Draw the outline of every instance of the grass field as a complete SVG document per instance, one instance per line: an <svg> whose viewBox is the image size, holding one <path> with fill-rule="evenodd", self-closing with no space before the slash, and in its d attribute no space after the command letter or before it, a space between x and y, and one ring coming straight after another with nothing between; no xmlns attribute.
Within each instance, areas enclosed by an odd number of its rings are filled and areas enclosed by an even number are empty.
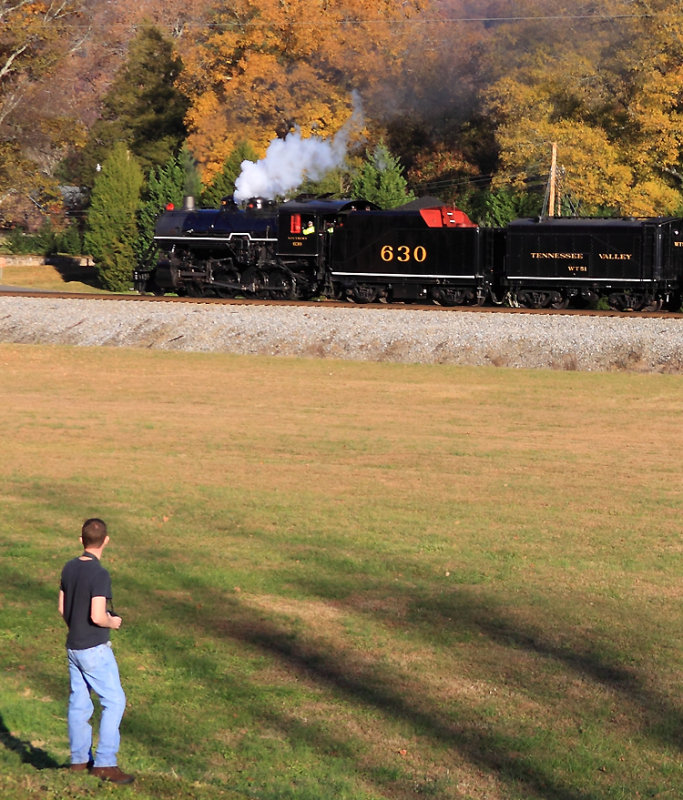
<svg viewBox="0 0 683 800"><path fill-rule="evenodd" d="M681 699L683 378L676 376L475 369L98 349L0 345L1 516L0 549L0 797L4 800L87 798L115 793L154 799L366 800L420 798L607 800L680 797L683 792ZM122 729L121 765L138 776L133 789L108 787L58 768L68 762L65 717L68 681L63 648L65 629L55 610L62 563L77 554L82 519L93 514L107 519L113 541L105 555L123 628L112 636L129 702Z"/></svg>

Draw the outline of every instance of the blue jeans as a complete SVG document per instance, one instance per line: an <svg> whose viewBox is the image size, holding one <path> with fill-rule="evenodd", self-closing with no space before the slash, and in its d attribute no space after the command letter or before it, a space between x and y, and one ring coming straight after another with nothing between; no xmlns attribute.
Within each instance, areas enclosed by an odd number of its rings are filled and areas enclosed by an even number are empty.
<svg viewBox="0 0 683 800"><path fill-rule="evenodd" d="M71 687L67 718L72 764L83 764L92 760L92 729L90 721L94 708L91 698L91 690L97 695L102 707L98 744L94 761L96 767L116 766L120 740L119 727L125 709L126 699L120 681L118 668L110 643L83 650L67 650Z"/></svg>

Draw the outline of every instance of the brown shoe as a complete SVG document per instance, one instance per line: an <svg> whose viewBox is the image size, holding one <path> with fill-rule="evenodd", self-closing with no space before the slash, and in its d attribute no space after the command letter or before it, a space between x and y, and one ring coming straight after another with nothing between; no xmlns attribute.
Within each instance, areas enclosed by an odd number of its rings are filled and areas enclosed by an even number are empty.
<svg viewBox="0 0 683 800"><path fill-rule="evenodd" d="M69 765L69 771L74 772L81 772L89 770L92 766L92 762L87 762L85 763L79 763L73 764L73 763Z"/></svg>
<svg viewBox="0 0 683 800"><path fill-rule="evenodd" d="M90 773L94 776L105 782L110 782L121 785L129 784L134 781L134 776L123 772L118 766L111 766L107 767L93 767Z"/></svg>

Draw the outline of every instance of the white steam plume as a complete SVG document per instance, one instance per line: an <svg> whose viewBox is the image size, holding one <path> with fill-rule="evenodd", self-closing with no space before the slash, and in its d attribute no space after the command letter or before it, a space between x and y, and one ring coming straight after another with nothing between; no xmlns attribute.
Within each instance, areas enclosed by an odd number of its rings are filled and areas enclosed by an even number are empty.
<svg viewBox="0 0 683 800"><path fill-rule="evenodd" d="M362 118L359 103L354 96L354 113L350 119L330 141L316 136L303 138L298 130L288 134L284 139L274 139L268 147L265 157L256 162L246 160L241 163L241 172L235 183L234 199L238 202L258 196L272 199L279 195L284 195L301 184L305 178L318 181L329 171L342 165L346 154L349 136L353 130L359 126Z"/></svg>

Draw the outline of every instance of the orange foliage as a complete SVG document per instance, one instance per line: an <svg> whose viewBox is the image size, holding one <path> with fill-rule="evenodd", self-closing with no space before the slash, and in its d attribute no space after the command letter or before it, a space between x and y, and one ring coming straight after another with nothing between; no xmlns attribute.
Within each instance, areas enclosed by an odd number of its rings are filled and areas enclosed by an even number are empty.
<svg viewBox="0 0 683 800"><path fill-rule="evenodd" d="M203 167L205 180L215 173L238 141L247 139L262 153L275 135L284 135L296 125L304 136L314 134L327 138L339 130L353 112L352 90L362 91L377 82L397 80L411 30L405 22L419 12L423 4L418 0L398 5L392 0L343 0L337 3L326 0L236 0L229 10L219 12L207 30L199 32L196 45L183 54L185 69L179 84L192 103L187 120L190 133L189 146Z"/></svg>

